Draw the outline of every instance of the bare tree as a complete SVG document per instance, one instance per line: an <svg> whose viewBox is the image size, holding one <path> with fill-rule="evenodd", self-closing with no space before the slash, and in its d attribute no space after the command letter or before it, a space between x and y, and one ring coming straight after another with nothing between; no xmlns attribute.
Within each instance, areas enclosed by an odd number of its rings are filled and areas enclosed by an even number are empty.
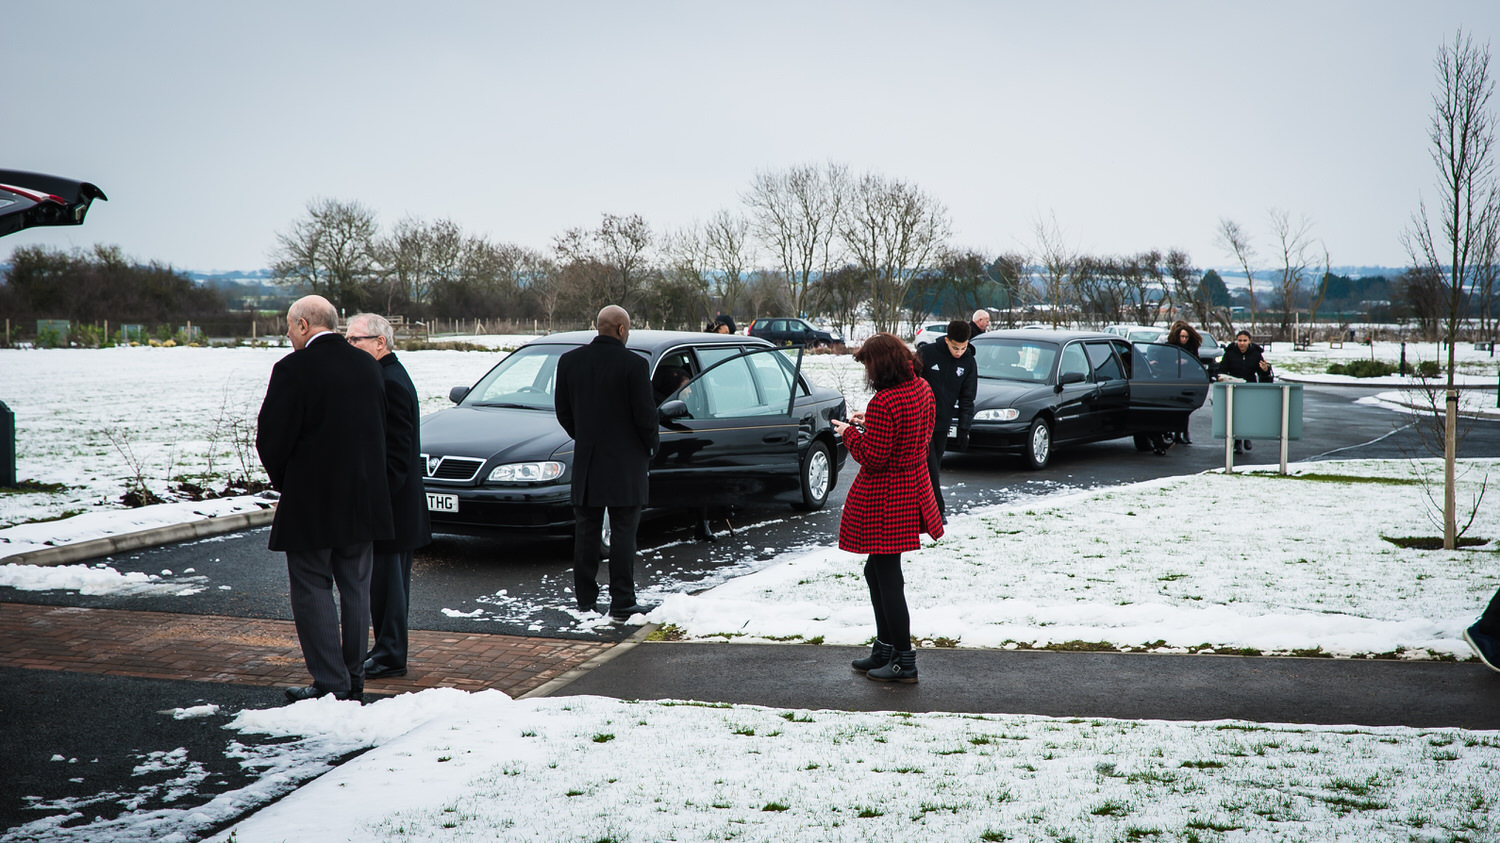
<svg viewBox="0 0 1500 843"><path fill-rule="evenodd" d="M429 224L408 216L397 223L389 236L377 239L374 249L384 277L386 290L385 313L390 314L398 301L409 301L416 304L430 304L433 290L444 281L455 278L464 246L464 234L457 224L446 219Z"/></svg>
<svg viewBox="0 0 1500 843"><path fill-rule="evenodd" d="M273 277L280 283L300 286L307 292L325 296L340 310L357 309L361 306L362 287L377 275L374 248L378 228L374 212L358 202L341 202L329 199L317 199L308 203L306 217L293 222L290 232L276 234L277 245L269 255Z"/></svg>
<svg viewBox="0 0 1500 843"><path fill-rule="evenodd" d="M1328 251L1325 244L1323 248L1323 271L1318 283L1316 284L1309 302L1309 339L1316 321L1317 314L1326 296L1331 279L1331 263Z"/></svg>
<svg viewBox="0 0 1500 843"><path fill-rule="evenodd" d="M1031 282L1031 260L1029 255L1021 252L1012 252L999 255L989 268L988 274L997 283L1004 298L1003 305L1002 320L1006 327L1014 327L1017 323L1017 316L1022 306L1035 297L1035 291Z"/></svg>
<svg viewBox="0 0 1500 843"><path fill-rule="evenodd" d="M811 281L839 262L837 233L849 192L849 179L846 166L830 163L824 166L804 165L777 172L763 171L756 174L742 200L751 210L753 232L776 258L785 281L791 310L800 315Z"/></svg>
<svg viewBox="0 0 1500 843"><path fill-rule="evenodd" d="M565 287L564 298L574 307L579 308L590 316L605 304L617 304L629 308L642 293L642 286L652 274L652 233L646 221L638 215L620 216L604 213L599 227L592 230L574 228L555 238L554 249L564 270Z"/></svg>
<svg viewBox="0 0 1500 843"><path fill-rule="evenodd" d="M670 294L658 301L658 308L669 303L672 310L685 310L691 313L690 321L706 322L713 313L711 298L713 268L704 230L696 223L663 237L663 273L666 284L672 288Z"/></svg>
<svg viewBox="0 0 1500 843"><path fill-rule="evenodd" d="M851 190L848 209L839 228L842 241L858 267L865 270L871 286L872 315L876 331L895 331L915 278L940 251L951 231L946 208L933 197L910 183L870 173L860 177ZM924 313L913 313L914 320L926 317Z"/></svg>
<svg viewBox="0 0 1500 843"><path fill-rule="evenodd" d="M1209 326L1209 312L1211 308L1211 301L1204 301L1200 293L1202 288L1200 271L1193 264L1187 252L1179 249L1170 249L1166 255L1164 267L1167 277L1170 278L1172 299L1179 309L1182 318L1200 323L1206 330Z"/></svg>
<svg viewBox="0 0 1500 843"><path fill-rule="evenodd" d="M1039 217L1033 221L1033 229L1036 240L1036 250L1041 267L1042 294L1050 307L1048 318L1049 324L1054 328L1065 322L1070 303L1069 290L1069 278L1073 270L1076 254L1066 244L1055 217L1051 216L1046 221Z"/></svg>
<svg viewBox="0 0 1500 843"><path fill-rule="evenodd" d="M1455 386L1455 344L1478 276L1483 272L1478 264L1493 259L1500 210L1493 156L1495 119L1489 107L1494 85L1489 72L1490 51L1487 43L1482 48L1460 30L1451 44L1441 45L1434 62L1439 89L1433 96L1434 109L1429 129L1431 156L1438 169L1439 231L1434 233L1425 202L1420 203L1404 239L1413 263L1432 273L1445 276L1448 295L1445 329L1448 345L1444 422L1444 549L1455 549L1458 535L1455 490L1458 391Z"/></svg>
<svg viewBox="0 0 1500 843"><path fill-rule="evenodd" d="M1248 234L1237 222L1227 218L1220 218L1218 234L1218 242L1220 246L1235 257L1246 274L1252 335L1256 332L1257 316L1254 289L1254 278L1251 264L1256 256Z"/></svg>
<svg viewBox="0 0 1500 843"><path fill-rule="evenodd" d="M751 222L744 216L721 210L708 220L704 228L705 245L709 263L717 272L716 287L720 309L731 314L741 308L749 270L755 259L751 238Z"/></svg>
<svg viewBox="0 0 1500 843"><path fill-rule="evenodd" d="M1278 335L1286 337L1291 335L1294 309L1299 295L1305 288L1310 261L1309 254L1313 246L1311 235L1311 222L1304 216L1294 221L1287 211L1273 209L1268 212L1273 237L1276 241L1281 267L1276 289L1282 303L1282 312Z"/></svg>

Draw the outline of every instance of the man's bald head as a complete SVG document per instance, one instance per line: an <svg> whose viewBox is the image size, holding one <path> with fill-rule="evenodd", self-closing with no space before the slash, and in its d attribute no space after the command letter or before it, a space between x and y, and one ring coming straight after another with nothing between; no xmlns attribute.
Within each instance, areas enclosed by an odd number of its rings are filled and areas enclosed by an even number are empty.
<svg viewBox="0 0 1500 843"><path fill-rule="evenodd" d="M614 337L624 341L630 329L631 320L627 310L617 305L608 305L600 310L596 319L596 329L600 335Z"/></svg>
<svg viewBox="0 0 1500 843"><path fill-rule="evenodd" d="M336 330L338 319L337 311L327 299L319 295L310 295L299 299L290 306L288 314L289 321L305 319L311 327L319 329Z"/></svg>

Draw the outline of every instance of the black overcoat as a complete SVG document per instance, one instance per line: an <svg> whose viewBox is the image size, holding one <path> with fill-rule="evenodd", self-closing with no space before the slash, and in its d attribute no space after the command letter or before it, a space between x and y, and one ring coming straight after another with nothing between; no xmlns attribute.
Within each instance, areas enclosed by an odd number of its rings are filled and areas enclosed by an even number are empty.
<svg viewBox="0 0 1500 843"><path fill-rule="evenodd" d="M651 388L648 363L643 357L627 349L619 339L601 335L585 346L567 352L558 360L555 407L557 420L575 441L570 498L575 506L644 506L648 501L648 469L659 440L657 414Z"/></svg>
<svg viewBox="0 0 1500 843"><path fill-rule="evenodd" d="M1250 383L1261 382L1272 382L1273 378L1272 374L1259 368L1260 362L1264 359L1262 347L1255 343L1249 343L1245 352L1240 352L1236 343L1231 342L1224 347L1225 351L1219 365L1219 373L1237 378Z"/></svg>
<svg viewBox="0 0 1500 843"><path fill-rule="evenodd" d="M315 337L305 348L287 355L274 366L258 419L256 447L273 486L281 492L269 539L270 550L322 550L393 537L391 506L386 470L385 423L386 412L383 379L375 359L334 333Z"/></svg>
<svg viewBox="0 0 1500 843"><path fill-rule="evenodd" d="M395 353L389 353L378 360L384 381L386 402L386 469L388 486L391 490L394 539L375 542L374 550L379 553L391 553L413 550L431 543L431 527L422 480L424 472L420 454L418 397L412 380Z"/></svg>

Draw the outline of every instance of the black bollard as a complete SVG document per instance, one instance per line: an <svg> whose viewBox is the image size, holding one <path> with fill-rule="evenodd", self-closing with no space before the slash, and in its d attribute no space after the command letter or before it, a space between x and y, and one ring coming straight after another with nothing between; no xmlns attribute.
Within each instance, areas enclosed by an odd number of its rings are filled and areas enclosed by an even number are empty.
<svg viewBox="0 0 1500 843"><path fill-rule="evenodd" d="M1407 373L1406 352L1406 342L1402 341L1401 346L1401 350L1399 374L1404 377Z"/></svg>
<svg viewBox="0 0 1500 843"><path fill-rule="evenodd" d="M0 488L15 487L17 482L16 470L15 417L13 412L4 403L0 401Z"/></svg>

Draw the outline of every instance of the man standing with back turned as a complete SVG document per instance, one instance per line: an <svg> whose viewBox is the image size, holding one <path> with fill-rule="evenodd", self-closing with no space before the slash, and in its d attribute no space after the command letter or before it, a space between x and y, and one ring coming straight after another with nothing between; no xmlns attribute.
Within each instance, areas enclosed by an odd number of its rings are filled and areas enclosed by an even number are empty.
<svg viewBox="0 0 1500 843"><path fill-rule="evenodd" d="M658 424L647 360L626 348L631 319L625 309L611 304L599 312L596 321L598 335L589 345L564 353L557 364L555 406L556 418L575 442L570 495L575 519L574 572L576 601L580 611L593 612L600 589L597 582L603 521L607 510L611 525L609 594L611 619L618 624L651 610L636 601L634 578L636 531L642 509L648 500L648 469L658 443Z"/></svg>
<svg viewBox="0 0 1500 843"><path fill-rule="evenodd" d="M270 534L269 549L287 553L292 615L313 684L285 691L292 702L331 694L340 699L362 700L369 617L369 593L373 541L393 538L391 505L386 476L384 385L378 363L335 332L338 317L333 305L321 296L306 296L289 308L287 335L295 350L275 364L258 418L256 447L272 484L281 494ZM336 609L332 589L337 584L340 602Z"/></svg>
<svg viewBox="0 0 1500 843"><path fill-rule="evenodd" d="M391 322L378 314L360 313L349 319L346 329L346 341L370 354L379 364L386 388L386 473L391 495L394 539L375 541L369 603L375 641L364 664L364 674L367 679L392 678L406 675L408 656L408 615L411 577L415 549L431 542L430 520L423 487L420 451L418 397L412 380L392 349L395 335Z"/></svg>

